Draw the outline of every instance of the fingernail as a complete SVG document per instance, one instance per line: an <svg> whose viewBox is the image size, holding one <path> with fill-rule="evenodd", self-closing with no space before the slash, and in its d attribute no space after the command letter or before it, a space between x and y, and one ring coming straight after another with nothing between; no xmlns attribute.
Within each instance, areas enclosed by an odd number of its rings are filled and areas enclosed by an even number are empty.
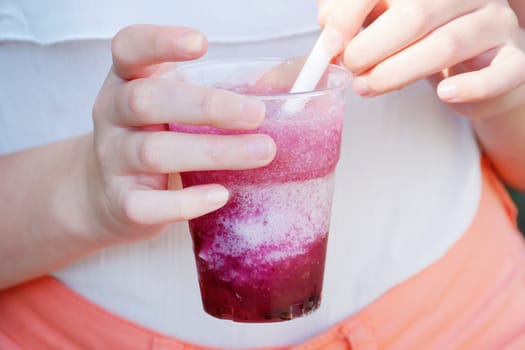
<svg viewBox="0 0 525 350"><path fill-rule="evenodd" d="M263 102L252 98L247 98L242 102L241 107L242 120L249 124L253 124L257 125L261 123L264 118L265 112L265 106Z"/></svg>
<svg viewBox="0 0 525 350"><path fill-rule="evenodd" d="M358 94L367 97L375 95L369 87L365 78L361 77L358 77L354 79L352 86L353 90Z"/></svg>
<svg viewBox="0 0 525 350"><path fill-rule="evenodd" d="M188 56L192 56L199 53L203 50L204 42L205 40L203 34L197 31L192 30L188 30L180 35L177 40L177 49L181 51L184 54Z"/></svg>
<svg viewBox="0 0 525 350"><path fill-rule="evenodd" d="M267 137L253 137L248 141L247 148L249 153L254 159L258 160L262 160L266 159L271 156L272 150L272 145L270 141L269 141Z"/></svg>
<svg viewBox="0 0 525 350"><path fill-rule="evenodd" d="M343 50L344 44L344 39L342 35L338 31L334 29L329 27L325 27L323 31L323 43L327 52L330 56L334 56Z"/></svg>
<svg viewBox="0 0 525 350"><path fill-rule="evenodd" d="M458 89L456 85L449 82L445 82L440 84L439 83L437 90L438 95L441 99L445 101L449 101L453 100L459 96L459 94Z"/></svg>
<svg viewBox="0 0 525 350"><path fill-rule="evenodd" d="M227 202L227 201L229 197L229 193L227 189L223 188L215 188L211 190L209 190L206 194L206 200L210 205L215 206L221 205Z"/></svg>

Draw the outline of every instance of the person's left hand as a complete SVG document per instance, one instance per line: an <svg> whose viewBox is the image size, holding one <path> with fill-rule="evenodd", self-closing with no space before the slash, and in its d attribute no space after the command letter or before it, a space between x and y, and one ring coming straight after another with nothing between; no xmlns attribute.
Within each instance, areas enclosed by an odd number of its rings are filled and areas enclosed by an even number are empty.
<svg viewBox="0 0 525 350"><path fill-rule="evenodd" d="M339 45L344 63L356 77L353 83L353 90L363 96L373 96L400 89L423 78L427 78L436 85L439 97L460 113L472 118L477 119L498 115L519 105L525 94L525 54L517 43L521 31L515 14L505 0L440 0L436 1L420 0L319 0L319 22L342 36L332 44Z"/></svg>

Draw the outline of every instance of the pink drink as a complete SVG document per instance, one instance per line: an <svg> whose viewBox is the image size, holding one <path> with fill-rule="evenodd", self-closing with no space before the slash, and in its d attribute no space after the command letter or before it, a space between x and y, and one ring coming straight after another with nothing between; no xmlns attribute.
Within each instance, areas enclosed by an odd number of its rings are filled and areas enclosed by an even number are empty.
<svg viewBox="0 0 525 350"><path fill-rule="evenodd" d="M303 111L291 115L282 113L283 96L264 98L267 108L266 122L258 129L250 132L272 135L277 145L277 155L270 165L257 169L238 171L206 171L182 173L183 186L210 183L221 183L229 189L231 197L226 206L214 212L192 220L189 224L193 240L203 305L206 312L216 317L242 322L271 322L288 320L305 315L319 307L321 298L325 258L333 191L334 170L339 157L341 134L344 116L344 90L310 97ZM204 127L172 126L175 131L224 134L233 132ZM257 90L250 89L252 94Z"/></svg>

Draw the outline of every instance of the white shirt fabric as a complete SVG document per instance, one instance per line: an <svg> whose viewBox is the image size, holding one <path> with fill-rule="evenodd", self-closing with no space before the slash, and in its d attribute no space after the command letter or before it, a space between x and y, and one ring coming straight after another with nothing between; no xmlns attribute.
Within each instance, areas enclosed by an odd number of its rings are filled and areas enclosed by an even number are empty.
<svg viewBox="0 0 525 350"><path fill-rule="evenodd" d="M401 91L370 99L349 94L341 157L336 174L336 189L330 234L322 306L311 315L291 321L271 324L243 324L212 318L202 311L190 237L185 223L173 224L167 232L148 241L106 249L54 274L68 286L91 301L131 321L181 339L205 345L235 348L293 344L306 340L358 311L393 287L436 261L454 244L471 222L479 201L481 184L478 147L468 122L452 112L437 99L431 87L423 80ZM315 1L293 0L271 0L254 2L239 0L148 1L58 0L7 0L0 4L0 155L91 131L91 106L111 63L109 40L120 27L134 23L181 24L202 29L210 38L209 52L203 59L238 56L294 56L306 54L311 48L318 34Z"/></svg>

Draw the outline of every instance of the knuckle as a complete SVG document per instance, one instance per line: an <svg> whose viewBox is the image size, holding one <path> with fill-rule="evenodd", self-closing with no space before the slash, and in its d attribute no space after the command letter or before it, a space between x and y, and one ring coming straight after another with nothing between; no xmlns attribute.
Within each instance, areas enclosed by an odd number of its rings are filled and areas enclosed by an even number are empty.
<svg viewBox="0 0 525 350"><path fill-rule="evenodd" d="M102 140L99 140L98 137L95 141L95 145L94 145L96 157L101 164L106 164L111 158L111 153L110 148L108 144Z"/></svg>
<svg viewBox="0 0 525 350"><path fill-rule="evenodd" d="M128 83L126 86L125 99L126 97L126 104L128 112L142 122L146 122L148 115L148 107L147 103L149 99L149 93L146 85L143 80L139 79Z"/></svg>
<svg viewBox="0 0 525 350"><path fill-rule="evenodd" d="M229 145L230 143L225 140L221 141L215 137L209 144L207 150L208 157L212 163L214 168L221 169L225 167L230 164L230 160L231 149Z"/></svg>
<svg viewBox="0 0 525 350"><path fill-rule="evenodd" d="M155 133L144 135L138 145L137 154L138 161L141 168L143 168L155 171L160 171L162 163L159 158L158 145L158 141L156 137Z"/></svg>
<svg viewBox="0 0 525 350"><path fill-rule="evenodd" d="M111 133L105 130L104 131L96 132L94 133L93 150L94 156L97 162L102 166L102 170L106 171L115 167L116 162L114 161L117 156L117 150L115 146L115 135L111 135Z"/></svg>
<svg viewBox="0 0 525 350"><path fill-rule="evenodd" d="M219 112L218 114L220 108L221 102L223 98L224 93L220 90L214 89L209 89L204 95L201 104L201 110L203 118L208 122L214 124L220 121Z"/></svg>
<svg viewBox="0 0 525 350"><path fill-rule="evenodd" d="M208 160L212 163L214 168L221 169L229 169L237 163L242 161L246 158L241 153L246 147L242 144L235 142L236 138L232 138L227 136L228 137L217 137L212 140L209 144L207 150Z"/></svg>
<svg viewBox="0 0 525 350"><path fill-rule="evenodd" d="M136 224L140 224L144 222L142 215L141 216L140 203L141 202L140 197L136 192L131 191L126 193L121 196L120 202L121 211L124 222Z"/></svg>
<svg viewBox="0 0 525 350"><path fill-rule="evenodd" d="M160 27L159 27L154 30L154 33L152 37L151 47L154 52L159 54L165 51L166 51L166 47L167 45L165 36L161 35L161 31ZM176 47L174 43L171 47ZM172 41L175 41L175 39L171 38Z"/></svg>
<svg viewBox="0 0 525 350"><path fill-rule="evenodd" d="M439 60L443 65L447 65L447 64L454 60L458 53L461 49L462 45L462 41L460 37L454 34L438 34L436 40L436 52L439 52Z"/></svg>
<svg viewBox="0 0 525 350"><path fill-rule="evenodd" d="M424 6L423 2L412 2L409 4L404 4L398 8L399 13L399 17L405 22L405 26L412 28L412 31L420 34L426 31L428 26L432 23L434 14L431 10Z"/></svg>

